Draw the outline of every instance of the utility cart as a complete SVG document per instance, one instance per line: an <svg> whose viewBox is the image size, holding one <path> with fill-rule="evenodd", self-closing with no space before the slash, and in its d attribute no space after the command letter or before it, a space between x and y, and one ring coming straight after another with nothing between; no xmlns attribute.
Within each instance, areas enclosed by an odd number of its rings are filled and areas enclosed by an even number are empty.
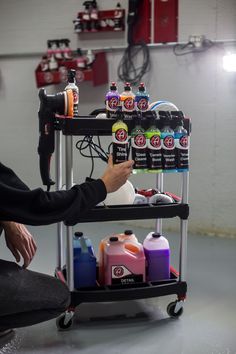
<svg viewBox="0 0 236 354"><path fill-rule="evenodd" d="M183 312L183 304L186 297L187 288L186 277L187 239L187 230L189 211L188 198L189 176L189 171L179 172L182 176L182 181L181 202L170 204L120 205L108 206L98 206L89 211L85 216L81 217L78 223L128 220L149 219L156 219L156 232L162 233L162 219L168 218L179 217L180 221L180 238L179 261L179 269L177 270L171 267L171 278L163 281L129 284L125 285L97 286L93 288L88 288L74 289L73 248L73 232L71 226L66 226L66 245L63 244L63 223L57 223L58 245L58 252L57 265L55 273L58 278L67 283L71 294L71 305L67 312L61 315L57 320L57 326L61 329L68 329L72 324L75 307L84 302L104 302L128 300L149 298L175 294L177 295L176 301L170 303L167 308L167 312L169 316L178 318ZM56 167L56 190L62 189L62 139L65 143L65 169L66 189L72 188L73 182L73 137L86 135L95 136L110 136L112 126L115 121L113 118L99 118L92 115L69 119L56 119L55 131L56 153L55 159ZM163 192L163 177L164 173L156 173L156 186L159 191ZM184 119L184 125L190 136L190 119ZM134 126L132 119L124 119L130 131ZM64 249L66 249L66 268L64 268ZM145 119L141 122L143 127L147 126L148 123Z"/></svg>

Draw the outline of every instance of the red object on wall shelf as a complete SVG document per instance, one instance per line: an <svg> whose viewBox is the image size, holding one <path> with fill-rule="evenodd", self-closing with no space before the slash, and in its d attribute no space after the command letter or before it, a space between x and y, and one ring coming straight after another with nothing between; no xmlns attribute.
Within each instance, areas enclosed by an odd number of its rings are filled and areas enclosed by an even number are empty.
<svg viewBox="0 0 236 354"><path fill-rule="evenodd" d="M134 43L136 44L141 42L150 43L151 39L151 4L150 0L143 0L138 3L137 14L134 25L132 33Z"/></svg>
<svg viewBox="0 0 236 354"><path fill-rule="evenodd" d="M94 87L95 86L102 85L108 83L108 67L105 52L96 52L95 55L95 59L91 67L87 69L81 69L77 67L77 63L76 58L71 60L61 61L60 60L58 70L50 71L41 71L40 63L35 71L36 83L38 88L50 85L58 84L63 83L67 83L67 69L76 69L76 81L79 83L85 81L92 81Z"/></svg>
<svg viewBox="0 0 236 354"><path fill-rule="evenodd" d="M154 3L154 41L155 43L178 42L178 0L170 0L166 1L160 0L155 0Z"/></svg>
<svg viewBox="0 0 236 354"><path fill-rule="evenodd" d="M178 42L178 0L154 0L154 9L152 14L152 8L150 0L143 0L138 3L136 20L134 24L133 33L133 40L135 44L140 42L151 43L151 42L155 43ZM151 28L153 28L153 38L151 38Z"/></svg>
<svg viewBox="0 0 236 354"><path fill-rule="evenodd" d="M115 10L108 10L98 11L98 19L94 21L96 21L95 27L93 24L94 20L84 20L83 18L84 12L79 12L76 17L80 20L81 24L81 30L77 32L80 34L86 33L101 32L113 31L111 32L119 32L124 31L125 27L125 10L123 9L118 9L120 10L113 9ZM118 18L116 14L118 10L120 12L120 16ZM119 25L118 23L119 20Z"/></svg>

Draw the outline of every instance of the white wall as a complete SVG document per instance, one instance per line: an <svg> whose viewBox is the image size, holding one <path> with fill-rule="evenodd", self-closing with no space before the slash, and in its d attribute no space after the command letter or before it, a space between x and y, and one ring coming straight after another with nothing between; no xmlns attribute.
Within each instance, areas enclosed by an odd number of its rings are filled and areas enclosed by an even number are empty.
<svg viewBox="0 0 236 354"><path fill-rule="evenodd" d="M192 119L193 131L191 139L191 163L190 194L191 214L189 226L191 231L225 234L236 234L236 224L234 208L236 197L235 179L236 161L234 154L236 150L235 138L236 134L235 113L236 75L223 72L221 62L223 53L222 46L216 46L206 52L179 57L174 56L171 48L150 49L152 69L143 79L149 89L151 100L170 99ZM38 140L38 122L37 118L38 100L34 75L34 71L40 59L40 56L26 56L16 57L3 55L12 54L42 52L46 49L46 40L52 38L67 37L71 39L73 49L80 45L82 48L121 45L125 43L125 34L116 34L115 42L110 35L95 34L95 40L90 39L88 34L82 41L77 41L77 35L73 33L73 20L77 12L82 9L81 2L73 0L47 0L42 1L32 0L0 0L0 104L1 114L0 143L1 161L10 166L33 188L41 185L38 168L37 144ZM232 0L198 0L179 0L179 41L187 41L189 34L205 34L210 40L232 39L236 37L236 2ZM80 84L80 114L87 114L94 108L102 106L107 85L94 88L90 82ZM90 173L90 162L75 153L74 173L76 182L80 182ZM117 67L122 55L122 51L115 51L108 54L110 80L117 80ZM153 187L153 176L132 176L133 183L139 187ZM178 177L168 176L165 185L168 190L179 190ZM110 8L115 5L115 1L99 1L100 8ZM95 175L100 176L105 164L100 163L96 165ZM52 87L47 88L48 93L62 90L63 86ZM169 221L165 224L173 229L178 224L174 221ZM123 6L127 6L127 1L122 1ZM118 82L121 90L123 83Z"/></svg>

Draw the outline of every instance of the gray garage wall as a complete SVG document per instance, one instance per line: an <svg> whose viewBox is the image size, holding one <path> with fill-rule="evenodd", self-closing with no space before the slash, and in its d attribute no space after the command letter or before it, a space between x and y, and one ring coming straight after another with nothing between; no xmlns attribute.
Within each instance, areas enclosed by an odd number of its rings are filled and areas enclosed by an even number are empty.
<svg viewBox="0 0 236 354"><path fill-rule="evenodd" d="M154 48L150 50L152 69L142 80L146 83L152 100L167 99L173 102L192 119L193 131L191 139L191 158L190 191L191 217L189 225L190 231L232 235L236 235L235 202L236 198L235 177L236 172L235 143L236 130L235 117L236 74L223 72L222 65L223 48L230 49L229 44L215 46L206 52L177 57L173 53L172 48ZM41 185L38 168L37 146L38 138L38 127L37 114L38 104L37 89L35 84L34 71L40 59L40 55L34 53L43 53L46 48L46 40L50 38L70 37L73 48L79 47L86 48L117 46L126 44L125 34L116 34L115 39L108 35L97 34L92 38L87 36L81 42L73 32L72 21L78 11L82 9L82 2L71 0L49 0L45 1L29 0L0 0L0 106L1 112L0 143L1 161L10 166L33 188ZM190 34L203 34L212 40L223 40L236 39L236 2L232 0L209 0L205 1L179 0L179 41L187 41ZM90 82L80 84L80 114L86 114L95 108L102 106L107 85L94 88ZM74 174L76 182L82 182L90 171L90 161L81 158L75 150ZM110 80L117 80L117 67L122 56L122 50L107 53ZM132 182L138 187L152 187L155 181L152 176L132 176ZM166 190L179 191L179 176L167 176L165 183ZM114 7L117 1L98 1L101 9ZM96 165L95 176L100 176L104 167L103 162ZM166 227L176 229L177 221L167 221ZM62 90L63 86L52 87L47 88L48 93ZM122 5L127 8L127 1L121 1ZM122 83L118 82L119 88L122 89Z"/></svg>

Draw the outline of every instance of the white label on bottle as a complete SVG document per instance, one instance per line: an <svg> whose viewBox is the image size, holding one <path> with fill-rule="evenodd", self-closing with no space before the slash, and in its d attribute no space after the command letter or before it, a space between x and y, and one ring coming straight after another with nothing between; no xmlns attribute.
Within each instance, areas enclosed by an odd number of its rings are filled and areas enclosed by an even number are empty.
<svg viewBox="0 0 236 354"><path fill-rule="evenodd" d="M121 265L114 265L116 266L112 266L112 278L121 278L132 274L125 266Z"/></svg>

